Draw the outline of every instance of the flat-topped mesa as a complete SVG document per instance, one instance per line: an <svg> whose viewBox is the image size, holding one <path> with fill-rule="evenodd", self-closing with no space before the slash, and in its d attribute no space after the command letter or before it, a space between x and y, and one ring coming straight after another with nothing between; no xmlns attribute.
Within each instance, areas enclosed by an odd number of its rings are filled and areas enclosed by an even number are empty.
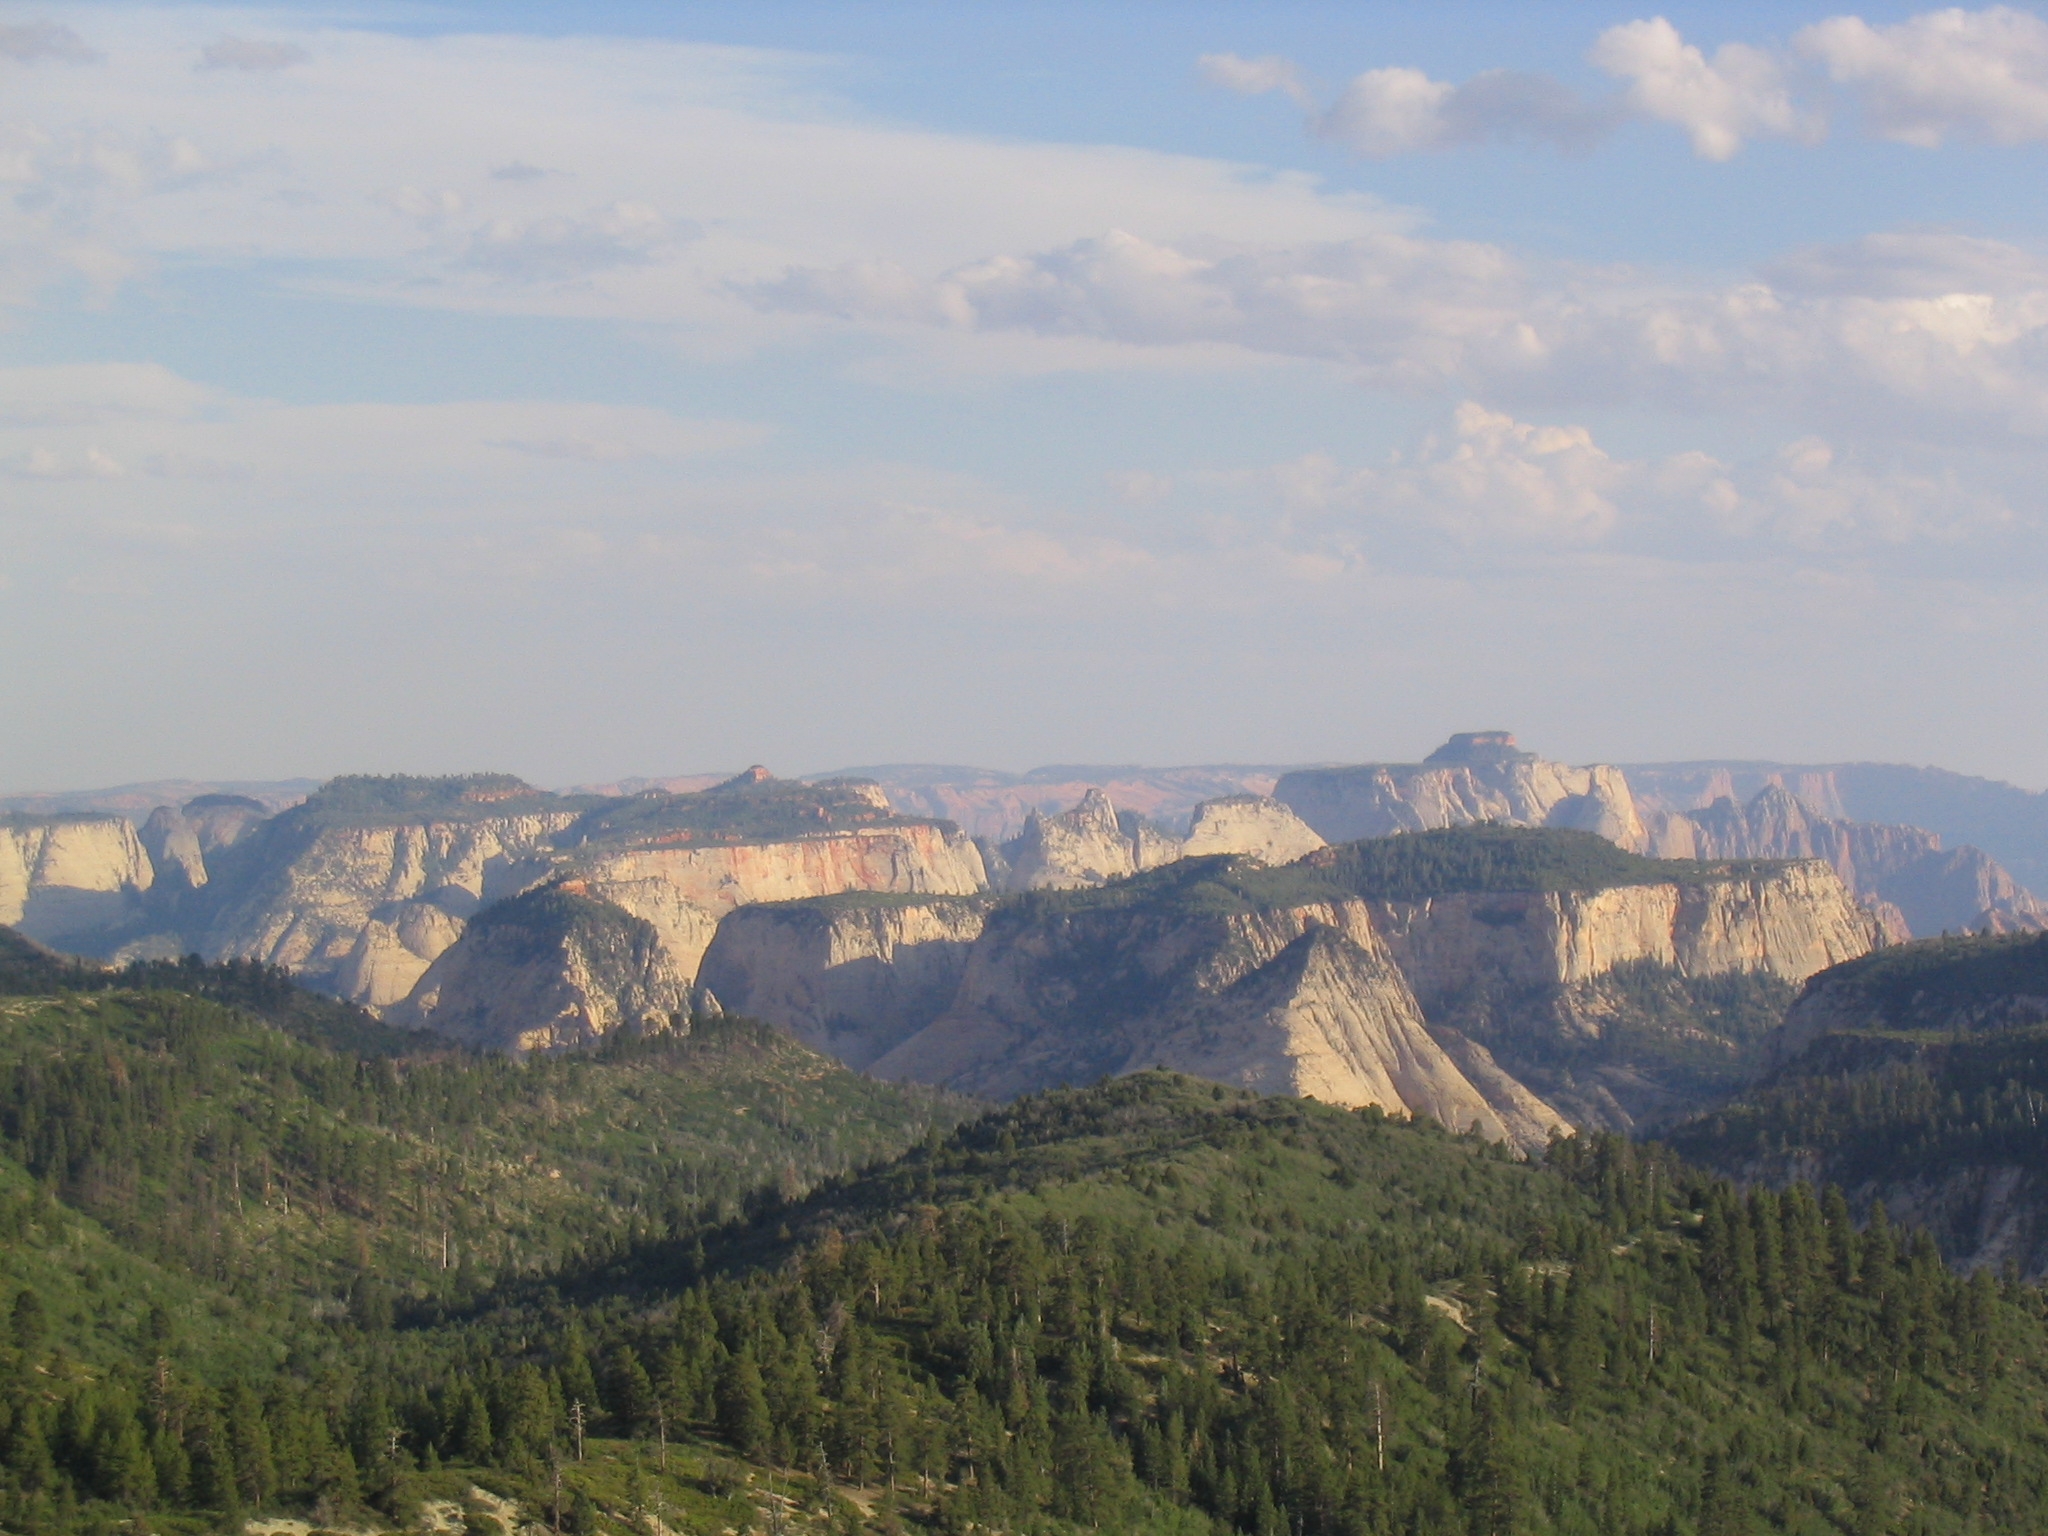
<svg viewBox="0 0 2048 1536"><path fill-rule="evenodd" d="M121 929L140 909L140 899L154 884L155 868L130 822L120 816L62 812L52 816L14 815L0 817L0 923L16 926L29 937L61 949L95 953L99 934Z"/></svg>
<svg viewBox="0 0 2048 1536"><path fill-rule="evenodd" d="M1651 844L1622 773L1605 765L1578 767L1548 761L1519 748L1510 732L1491 731L1458 734L1419 764L1375 764L1293 771L1281 777L1273 793L1319 835L1331 843L1488 822L1594 831L1630 851L1646 851Z"/></svg>

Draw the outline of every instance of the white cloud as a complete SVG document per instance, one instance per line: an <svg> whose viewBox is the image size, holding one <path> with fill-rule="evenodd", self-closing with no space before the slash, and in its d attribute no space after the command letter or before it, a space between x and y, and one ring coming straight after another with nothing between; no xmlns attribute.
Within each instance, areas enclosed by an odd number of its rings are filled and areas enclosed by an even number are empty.
<svg viewBox="0 0 2048 1536"><path fill-rule="evenodd" d="M1641 115L1676 125L1687 131L1697 155L1719 162L1731 158L1747 138L1762 136L1812 137L1819 125L1796 106L1780 60L1768 51L1735 42L1723 45L1710 61L1697 46L1686 43L1678 30L1662 17L1625 23L1600 35L1587 57L1610 76L1628 82L1626 100Z"/></svg>
<svg viewBox="0 0 2048 1536"><path fill-rule="evenodd" d="M1885 137L1931 149L1953 136L1979 137L2006 144L2048 139L2048 23L2028 12L1996 6L1975 12L1954 8L1921 14L1896 24L1875 26L1856 16L1835 17L1805 29L1793 41L1800 54L1819 62L1836 83L1853 89L1869 126Z"/></svg>
<svg viewBox="0 0 2048 1536"><path fill-rule="evenodd" d="M1203 55L1198 61L1198 70L1212 83L1242 95L1257 95L1278 91L1306 109L1313 107L1313 97L1297 66L1290 60L1277 56L1246 58L1226 53Z"/></svg>
<svg viewBox="0 0 2048 1536"><path fill-rule="evenodd" d="M228 35L205 46L195 67L201 70L233 70L249 73L273 73L307 61L312 57L304 47L287 41L252 39Z"/></svg>

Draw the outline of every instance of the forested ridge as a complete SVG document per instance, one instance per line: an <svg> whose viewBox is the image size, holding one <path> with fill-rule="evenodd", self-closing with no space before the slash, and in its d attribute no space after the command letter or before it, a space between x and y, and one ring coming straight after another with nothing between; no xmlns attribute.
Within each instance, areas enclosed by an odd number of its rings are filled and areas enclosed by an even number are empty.
<svg viewBox="0 0 2048 1536"><path fill-rule="evenodd" d="M668 1534L754 1529L1231 1532L1986 1532L2030 1529L2048 1496L2048 1329L2038 1291L1985 1272L1962 1279L1881 1214L1860 1231L1839 1192L1737 1190L1654 1149L1588 1136L1532 1165L1434 1127L1151 1074L1035 1097L963 1122L970 1105L864 1082L743 1021L527 1065L450 1053L365 1053L219 998L263 981L211 967L184 992L97 980L92 990L0 998L0 1524L13 1531L214 1530L265 1512L360 1528L423 1524Z"/></svg>

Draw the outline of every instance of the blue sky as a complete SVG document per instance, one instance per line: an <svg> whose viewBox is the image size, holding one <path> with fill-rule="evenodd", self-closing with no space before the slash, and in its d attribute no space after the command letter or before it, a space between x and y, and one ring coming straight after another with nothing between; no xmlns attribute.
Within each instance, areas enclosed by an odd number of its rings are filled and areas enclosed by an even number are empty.
<svg viewBox="0 0 2048 1536"><path fill-rule="evenodd" d="M0 4L0 646L0 790L133 779L503 767L549 783L766 763L794 772L860 761L1304 761L1416 756L1454 729L1499 725L1574 761L1729 756L1924 761L2048 785L2048 720L2038 708L2048 387L2047 21L2028 8L1241 5L553 5L224 7Z"/></svg>

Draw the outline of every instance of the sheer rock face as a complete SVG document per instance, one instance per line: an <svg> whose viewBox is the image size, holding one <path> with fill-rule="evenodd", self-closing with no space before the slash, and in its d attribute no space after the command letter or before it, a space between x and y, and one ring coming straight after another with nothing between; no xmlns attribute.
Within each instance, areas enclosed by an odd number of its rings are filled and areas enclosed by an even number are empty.
<svg viewBox="0 0 2048 1536"><path fill-rule="evenodd" d="M969 950L981 933L991 904L987 898L966 897L866 904L837 900L752 905L732 912L720 924L699 970L699 982L731 1010L781 1027L815 1049L862 1069L939 1016L951 1003L964 976Z"/></svg>
<svg viewBox="0 0 2048 1536"><path fill-rule="evenodd" d="M32 938L59 948L90 948L93 937L130 919L155 880L155 868L131 824L122 817L73 814L50 817L17 816L0 820L0 922L15 926Z"/></svg>
<svg viewBox="0 0 2048 1536"><path fill-rule="evenodd" d="M594 1044L619 1029L659 1030L688 1024L691 981L676 967L652 925L565 886L544 888L501 903L481 915L427 968L417 987L388 1016L401 1027L424 1028L481 1049L517 1052L570 1049Z"/></svg>
<svg viewBox="0 0 2048 1536"><path fill-rule="evenodd" d="M1497 1139L1516 1139L1510 1126L1431 1038L1410 990L1375 934L1365 903L1342 901L1227 915L1159 912L1141 907L1070 911L998 910L969 955L958 994L942 1016L871 1064L876 1076L934 1082L997 1097L1159 1065L1222 1081L1438 1118Z"/></svg>
<svg viewBox="0 0 2048 1536"><path fill-rule="evenodd" d="M1651 961L1695 977L1740 972L1767 973L1793 983L1875 948L1884 938L1878 924L1826 865L1809 861L1756 876L1732 876L1686 884L1624 886L1589 892L1459 893L1416 902L1373 904L1374 920L1415 991L1428 1005L1474 988L1553 989L1591 980L1631 961Z"/></svg>
<svg viewBox="0 0 2048 1536"><path fill-rule="evenodd" d="M738 907L759 902L783 902L850 892L875 892L904 895L972 896L984 891L987 883L979 851L969 838L941 825L924 823L836 832L801 839L748 844L630 849L579 859L576 872L592 893L651 923L680 971L694 978L722 918ZM727 1007L738 1006L720 991Z"/></svg>
<svg viewBox="0 0 2048 1536"><path fill-rule="evenodd" d="M1213 854L1244 854L1269 865L1287 864L1327 845L1321 837L1285 805L1271 797L1246 795L1209 800L1196 808L1188 837L1181 846L1181 856L1192 857Z"/></svg>
<svg viewBox="0 0 2048 1536"><path fill-rule="evenodd" d="M1472 733L1478 750L1459 737L1422 764L1383 764L1293 771L1280 778L1273 795L1330 843L1493 821L1529 826L1559 826L1597 832L1630 851L1645 852L1651 843L1622 773L1608 766L1573 767L1517 751L1507 733Z"/></svg>

